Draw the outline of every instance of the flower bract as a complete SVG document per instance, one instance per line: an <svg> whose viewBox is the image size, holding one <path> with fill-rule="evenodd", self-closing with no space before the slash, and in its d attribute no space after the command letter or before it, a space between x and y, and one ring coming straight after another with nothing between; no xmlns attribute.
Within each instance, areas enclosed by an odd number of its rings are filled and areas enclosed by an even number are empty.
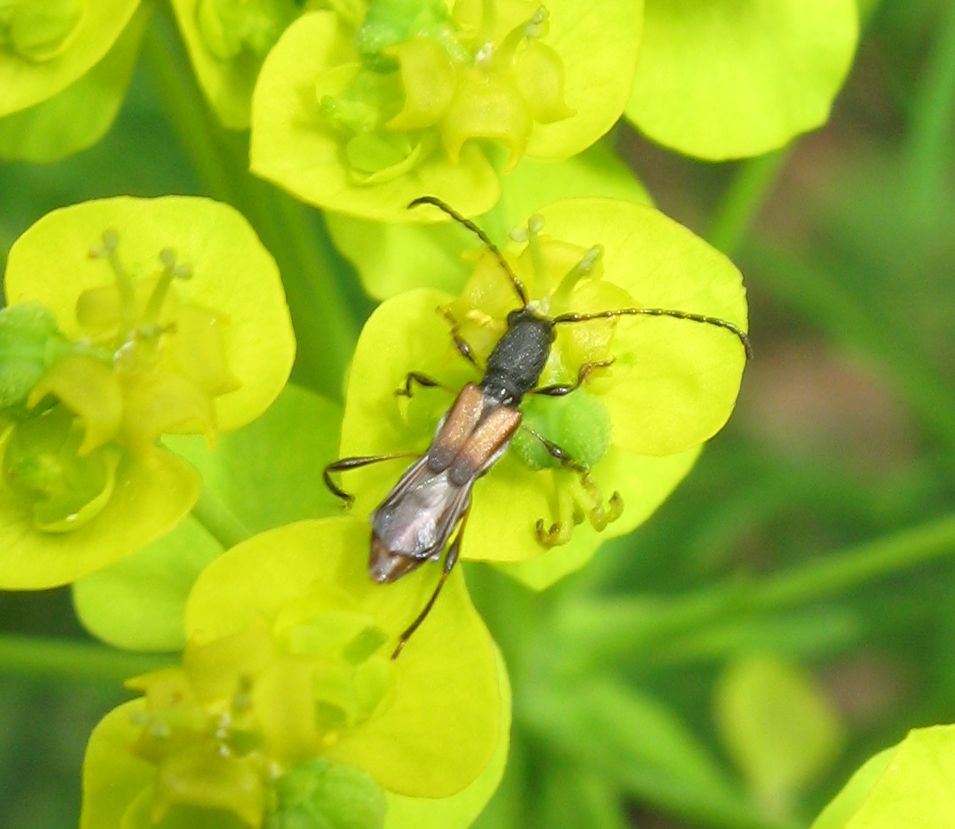
<svg viewBox="0 0 955 829"><path fill-rule="evenodd" d="M854 0L751 0L740 1L716 0L701 5L693 0L646 0L640 60L626 116L653 141L686 154L712 160L754 156L782 146L796 135L822 125L850 66L858 35L858 11Z"/></svg>

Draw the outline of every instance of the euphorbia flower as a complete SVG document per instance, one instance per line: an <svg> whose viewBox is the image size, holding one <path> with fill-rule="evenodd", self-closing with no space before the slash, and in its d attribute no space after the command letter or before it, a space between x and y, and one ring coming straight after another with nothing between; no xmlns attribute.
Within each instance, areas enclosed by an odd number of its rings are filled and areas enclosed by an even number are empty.
<svg viewBox="0 0 955 829"><path fill-rule="evenodd" d="M40 588L66 583L132 553L172 528L193 505L200 485L192 467L157 444L164 433L200 433L213 440L218 430L238 427L261 413L279 392L290 370L294 347L287 310L276 266L241 216L227 206L203 199L169 197L155 200L120 198L90 202L55 211L37 222L11 247L5 281L10 314L25 306L42 309L50 325L33 327L30 347L39 377L29 389L24 381L15 400L7 400L0 486L0 585L7 588ZM17 353L14 339L3 359Z"/></svg>
<svg viewBox="0 0 955 829"><path fill-rule="evenodd" d="M232 826L280 828L305 826L412 827L434 808L447 829L468 826L497 783L509 716L506 681L489 634L470 603L460 573L450 580L440 603L398 660L389 659L394 640L432 587L426 571L402 584L383 587L368 580L361 550L367 542L365 527L348 517L298 523L258 535L227 552L204 571L190 595L186 617L188 642L181 665L138 677L128 683L146 697L110 712L92 735L85 762L82 829Z"/></svg>
<svg viewBox="0 0 955 829"><path fill-rule="evenodd" d="M521 562L526 579L542 585L583 564L605 538L628 531L644 520L687 472L701 444L725 423L735 400L746 355L739 339L732 332L708 325L663 317L622 317L615 320L561 325L539 385L573 383L582 364L613 362L590 372L579 389L562 398L527 396L523 406L525 422L591 468L587 478L556 465L533 437L519 432L509 451L476 486L461 556L499 562ZM720 317L745 329L746 306L739 272L724 256L653 208L605 199L560 201L542 210L524 233L523 251L508 258L525 285L533 308L547 315L636 307L673 309ZM451 342L447 313L482 363L504 330L506 314L520 303L497 260L484 254L461 297L426 289L399 295L382 304L365 326L358 344L347 391L341 452L345 456L424 451L452 397L444 389L416 389L411 400L394 394L410 371L422 372L454 389L479 378L477 370L463 359ZM399 461L348 472L342 486L357 495L356 514L367 515L402 472Z"/></svg>
<svg viewBox="0 0 955 829"><path fill-rule="evenodd" d="M823 124L850 67L858 36L858 10L856 0L712 0L702 4L693 0L644 0L644 29L639 63L626 116L652 140L679 152L713 161L757 155L782 146L795 136Z"/></svg>
<svg viewBox="0 0 955 829"><path fill-rule="evenodd" d="M107 129L114 117L130 77L144 18L131 22L140 0L0 0L0 157L49 162L90 145Z"/></svg>
<svg viewBox="0 0 955 829"><path fill-rule="evenodd" d="M265 60L253 97L251 161L253 171L282 185L306 201L358 216L410 221L404 206L414 197L428 192L453 202L468 215L488 210L499 197L498 171L513 167L521 157L566 158L586 148L609 129L622 112L634 70L640 26L639 7L628 0L608 0L583 13L569 0L553 0L544 5L526 0L455 3L451 11L445 1L376 0L357 32L332 11L303 15L288 28Z"/></svg>
<svg viewBox="0 0 955 829"><path fill-rule="evenodd" d="M247 129L249 124L252 91L264 58L286 27L306 10L332 6L345 16L346 8L355 7L355 15L361 15L361 0L324 3L319 0L171 0L197 78L211 106L222 123L230 129Z"/></svg>

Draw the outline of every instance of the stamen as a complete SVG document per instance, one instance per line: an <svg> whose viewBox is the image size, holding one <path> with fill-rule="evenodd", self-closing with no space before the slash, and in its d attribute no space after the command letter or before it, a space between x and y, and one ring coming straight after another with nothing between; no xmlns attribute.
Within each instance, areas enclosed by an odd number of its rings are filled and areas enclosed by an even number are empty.
<svg viewBox="0 0 955 829"><path fill-rule="evenodd" d="M121 342L127 339L135 324L135 295L132 277L123 265L118 255L118 232L114 229L107 229L102 233L102 245L90 247L89 257L106 259L113 271L120 300L120 323L119 338Z"/></svg>
<svg viewBox="0 0 955 829"><path fill-rule="evenodd" d="M529 40L539 38L543 36L547 33L547 24L549 20L549 11L542 5L537 8L525 26L525 37Z"/></svg>
<svg viewBox="0 0 955 829"><path fill-rule="evenodd" d="M142 319L142 328L157 324L164 302L173 279L189 279L192 275L191 267L187 265L177 265L175 251L170 248L164 248L159 255L159 260L163 267L158 281L147 302Z"/></svg>
<svg viewBox="0 0 955 829"><path fill-rule="evenodd" d="M524 41L534 39L546 33L546 26L549 15L546 8L541 4L528 19L514 28L505 36L497 50L494 62L504 67L510 66L519 47Z"/></svg>
<svg viewBox="0 0 955 829"><path fill-rule="evenodd" d="M580 484L588 502L578 501L583 508L593 528L600 533L606 526L619 518L623 510L623 502L619 492L614 491L605 508L601 489L588 474L584 473L580 477Z"/></svg>
<svg viewBox="0 0 955 829"><path fill-rule="evenodd" d="M539 236L545 223L542 216L535 214L530 217L526 227L513 228L509 236L514 240L520 242L526 242L530 253L536 284L544 284L547 270L547 265Z"/></svg>
<svg viewBox="0 0 955 829"><path fill-rule="evenodd" d="M559 307L568 305L572 291L581 278L591 278L604 253L604 247L598 244L591 247L573 267L565 274L552 297L555 306Z"/></svg>

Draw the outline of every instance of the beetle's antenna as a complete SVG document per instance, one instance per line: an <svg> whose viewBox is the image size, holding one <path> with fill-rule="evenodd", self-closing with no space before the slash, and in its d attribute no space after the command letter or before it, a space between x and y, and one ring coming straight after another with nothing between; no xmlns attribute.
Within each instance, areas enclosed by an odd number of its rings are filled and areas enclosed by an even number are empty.
<svg viewBox="0 0 955 829"><path fill-rule="evenodd" d="M408 210L424 204L429 204L435 206L476 235L492 253L508 276L521 302L522 307L526 307L528 302L525 287L508 263L499 249L479 226L459 213L437 197L431 196L423 196L415 199L408 204Z"/></svg>
<svg viewBox="0 0 955 829"><path fill-rule="evenodd" d="M747 359L752 359L753 351L748 335L736 324L720 318L677 310L653 308L627 308L594 313L579 314L573 313L568 313L556 316L552 319L553 324L581 322L598 319L608 319L619 316L630 315L663 316L692 321L722 328L731 332L739 339L744 349Z"/></svg>

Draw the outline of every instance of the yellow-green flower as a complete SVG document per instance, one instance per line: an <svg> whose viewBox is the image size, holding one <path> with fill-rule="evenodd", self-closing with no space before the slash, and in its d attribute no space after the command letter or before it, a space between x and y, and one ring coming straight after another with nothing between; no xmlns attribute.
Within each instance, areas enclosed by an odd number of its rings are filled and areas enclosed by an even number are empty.
<svg viewBox="0 0 955 829"><path fill-rule="evenodd" d="M712 160L753 156L783 146L794 136L822 125L850 67L858 36L858 8L854 0L708 0L644 0L644 30L639 64L626 116L651 139L679 152Z"/></svg>
<svg viewBox="0 0 955 829"><path fill-rule="evenodd" d="M106 131L118 110L131 74L145 17L142 13L133 21L140 0L0 0L0 158L36 161L52 161L89 146Z"/></svg>
<svg viewBox="0 0 955 829"><path fill-rule="evenodd" d="M911 730L900 742L874 755L855 772L841 791L827 806L811 825L811 829L880 829L884 827L919 827L923 829L945 829L955 823L955 804L951 795L951 782L955 769L955 725L945 724Z"/></svg>
<svg viewBox="0 0 955 829"><path fill-rule="evenodd" d="M606 132L619 117L629 90L639 41L639 6L627 0L609 0L583 14L570 0L553 0L545 5L525 0L455 3L382 0L370 3L363 23L356 31L332 11L303 15L288 28L265 60L253 98L251 168L307 201L354 215L403 221L414 220L403 208L414 197L428 192L453 202L468 215L485 211L497 201L499 170L512 168L522 156L563 159L581 151Z"/></svg>
<svg viewBox="0 0 955 829"><path fill-rule="evenodd" d="M410 817L425 818L433 805L446 827L467 827L496 784L508 721L506 682L489 635L470 603L460 573L454 574L434 611L398 660L389 659L395 638L420 607L437 575L428 568L405 582L385 587L370 582L365 571L366 526L348 518L304 522L261 534L235 547L204 570L190 597L186 617L188 641L181 665L138 677L129 684L145 696L110 713L91 736L84 769L83 829L234 826L279 828L304 826L411 827Z"/></svg>
<svg viewBox="0 0 955 829"><path fill-rule="evenodd" d="M307 9L335 7L343 16L352 6L359 20L364 5L362 0L341 0L337 3L318 0L172 0L172 5L198 81L212 108L222 123L230 129L246 129L249 125L252 91L264 58L287 26Z"/></svg>
<svg viewBox="0 0 955 829"><path fill-rule="evenodd" d="M539 385L574 382L582 364L613 360L612 365L592 371L581 388L563 398L527 396L523 408L525 422L590 466L589 482L570 470L555 467L533 438L519 433L510 450L475 487L462 556L498 562L519 562L525 579L542 585L583 564L607 537L631 530L651 513L688 470L702 443L721 428L733 408L745 359L742 343L731 332L707 325L663 317L623 317L616 320L562 325ZM532 307L551 316L565 312L592 312L629 307L674 309L716 316L746 328L746 306L739 272L725 257L653 208L607 199L563 201L541 210L520 253L508 257L527 288ZM394 395L409 371L419 371L456 388L480 378L453 346L442 309L448 310L481 361L504 331L506 314L520 303L495 258L483 254L462 297L433 290L408 291L383 303L367 323L359 340L347 391L341 450L343 456L424 450L452 397L441 389L418 389L410 401ZM343 486L357 495L356 514L368 514L401 473L400 461L349 472Z"/></svg>
<svg viewBox="0 0 955 829"><path fill-rule="evenodd" d="M240 215L227 206L203 199L169 197L155 200L121 198L90 202L55 211L34 224L11 248L5 280L9 314L24 306L41 309L55 324L48 337L52 353L34 336L32 350L40 355L37 382L19 389L19 400L7 400L0 485L0 584L8 588L40 588L66 583L128 555L172 528L195 502L200 484L192 467L157 444L165 433L200 433L213 441L219 429L232 429L256 417L275 398L290 371L294 342L276 266Z"/></svg>

